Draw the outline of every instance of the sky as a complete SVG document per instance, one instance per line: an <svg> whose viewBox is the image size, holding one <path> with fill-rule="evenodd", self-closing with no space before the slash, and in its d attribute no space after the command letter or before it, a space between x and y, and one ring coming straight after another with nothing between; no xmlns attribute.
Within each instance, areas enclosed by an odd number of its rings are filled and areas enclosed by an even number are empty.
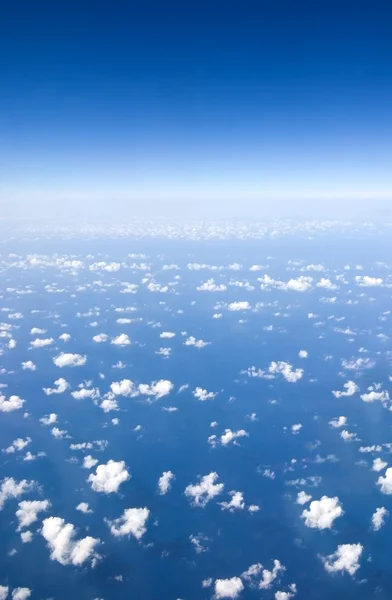
<svg viewBox="0 0 392 600"><path fill-rule="evenodd" d="M24 0L3 6L0 30L0 203L2 218L96 218L147 216L171 217L292 216L297 214L328 217L388 214L392 198L391 165L392 103L392 37L390 33L392 6L387 1L301 2L156 2L28 2Z"/></svg>

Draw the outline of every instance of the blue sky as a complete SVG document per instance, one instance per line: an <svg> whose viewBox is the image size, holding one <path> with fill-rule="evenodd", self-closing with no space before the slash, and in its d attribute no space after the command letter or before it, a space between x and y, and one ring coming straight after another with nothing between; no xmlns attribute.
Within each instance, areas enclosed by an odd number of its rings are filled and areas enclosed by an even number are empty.
<svg viewBox="0 0 392 600"><path fill-rule="evenodd" d="M392 72L391 7L388 2L330 2L324 5L312 2L254 2L144 3L70 2L65 5L42 2L34 5L24 1L4 7L2 15L0 65L3 86L0 101L0 202L13 215L61 214L64 201L85 214L109 214L112 203L128 215L149 213L152 208L160 215L192 214L198 204L198 212L267 214L273 206L297 209L298 203L307 210L339 216L357 204L387 206L391 199Z"/></svg>

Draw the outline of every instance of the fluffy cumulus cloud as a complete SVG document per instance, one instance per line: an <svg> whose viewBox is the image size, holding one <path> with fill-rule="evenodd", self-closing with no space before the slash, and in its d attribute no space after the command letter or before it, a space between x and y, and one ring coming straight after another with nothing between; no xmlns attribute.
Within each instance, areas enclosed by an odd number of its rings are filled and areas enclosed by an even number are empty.
<svg viewBox="0 0 392 600"><path fill-rule="evenodd" d="M238 597L244 588L244 585L240 577L233 577L229 579L216 579L214 589L215 592L214 597L218 599L225 598L229 598L234 599Z"/></svg>
<svg viewBox="0 0 392 600"><path fill-rule="evenodd" d="M96 473L91 473L88 478L88 480L91 484L92 489L97 492L107 493L106 494L118 492L120 485L130 479L130 475L127 469L124 461L118 461L110 460L105 464L98 465L96 469Z"/></svg>
<svg viewBox="0 0 392 600"><path fill-rule="evenodd" d="M18 531L25 527L29 527L30 525L38 520L38 514L41 512L47 511L50 506L50 502L48 500L44 500L40 501L37 500L33 501L22 501L18 504L19 508L16 512L16 516L19 520Z"/></svg>
<svg viewBox="0 0 392 600"><path fill-rule="evenodd" d="M135 392L135 388L134 384L131 380L127 379L124 379L119 382L113 382L110 386L112 393L116 395L127 396L132 396Z"/></svg>
<svg viewBox="0 0 392 600"><path fill-rule="evenodd" d="M352 576L360 568L359 561L363 551L363 546L360 544L344 544L338 546L337 550L332 554L327 556L322 559L327 572L332 573L347 572Z"/></svg>
<svg viewBox="0 0 392 600"><path fill-rule="evenodd" d="M91 455L88 455L84 457L83 464L83 468L90 469L94 467L99 461L98 460L93 458Z"/></svg>
<svg viewBox="0 0 392 600"><path fill-rule="evenodd" d="M362 287L379 287L383 285L383 280L382 278L378 278L365 275L366 276L357 276L356 275L355 280L358 285Z"/></svg>
<svg viewBox="0 0 392 600"><path fill-rule="evenodd" d="M376 509L376 510L373 514L371 519L372 523L372 527L374 531L378 531L383 526L385 522L385 518L389 515L389 511L384 507L380 507Z"/></svg>
<svg viewBox="0 0 392 600"><path fill-rule="evenodd" d="M211 472L211 473L200 478L199 483L188 485L185 489L185 494L191 501L193 505L203 507L211 500L222 492L224 488L224 483L216 483L219 476L216 472Z"/></svg>
<svg viewBox="0 0 392 600"><path fill-rule="evenodd" d="M196 288L199 291L220 292L227 291L227 286L223 284L217 284L213 278L211 278L206 281Z"/></svg>
<svg viewBox="0 0 392 600"><path fill-rule="evenodd" d="M134 535L139 541L146 531L146 523L151 512L145 507L143 508L130 508L125 510L122 516L112 521L107 521L112 535L119 537Z"/></svg>
<svg viewBox="0 0 392 600"><path fill-rule="evenodd" d="M171 483L175 476L171 471L165 471L167 472L163 472L162 476L159 478L158 483L159 494L164 495L170 490L171 486Z"/></svg>
<svg viewBox="0 0 392 600"><path fill-rule="evenodd" d="M31 491L37 484L33 481L29 481L25 480L17 481L11 477L7 477L2 480L0 488L0 510L2 510L6 501L12 498L17 498L26 493Z"/></svg>
<svg viewBox="0 0 392 600"><path fill-rule="evenodd" d="M7 454L15 453L16 451L20 451L24 449L25 447L31 443L31 439L32 438L28 437L26 439L18 438L13 441L11 445L4 450Z"/></svg>
<svg viewBox="0 0 392 600"><path fill-rule="evenodd" d="M76 510L77 510L85 514L88 514L94 512L89 508L89 504L85 502L81 502L76 506Z"/></svg>
<svg viewBox="0 0 392 600"><path fill-rule="evenodd" d="M209 399L214 399L216 395L216 393L212 392L208 392L207 390L200 387L196 387L194 391L192 392L194 397L199 400L202 401L211 400Z"/></svg>
<svg viewBox="0 0 392 600"><path fill-rule="evenodd" d="M269 569L263 568L260 564L260 568L262 568L261 573L262 577L259 583L259 589L269 589L272 585L273 582L277 579L279 575L285 571L285 568L279 560L275 559L274 564L272 570L267 570Z"/></svg>
<svg viewBox="0 0 392 600"><path fill-rule="evenodd" d="M84 355L70 353L66 353L62 352L57 356L53 358L53 361L56 366L60 368L69 367L77 367L85 365L87 361L87 357Z"/></svg>
<svg viewBox="0 0 392 600"><path fill-rule="evenodd" d="M233 431L229 429L226 429L224 433L221 437L220 440L222 445L225 446L232 442L235 442L236 439L243 437L248 437L248 434L249 435L247 431L242 429L237 431Z"/></svg>
<svg viewBox="0 0 392 600"><path fill-rule="evenodd" d="M25 587L17 587L19 588L15 588L12 592L12 600L26 600L31 597L32 592L29 588Z"/></svg>
<svg viewBox="0 0 392 600"><path fill-rule="evenodd" d="M249 302L247 301L236 301L238 302L233 302L228 304L228 310L236 312L241 311L250 310L251 307Z"/></svg>
<svg viewBox="0 0 392 600"><path fill-rule="evenodd" d="M9 587L7 586L0 585L0 600L6 600L8 596L9 591Z"/></svg>
<svg viewBox="0 0 392 600"><path fill-rule="evenodd" d="M50 414L45 416L40 419L40 422L44 425L48 426L53 424L57 422L57 419L58 417L56 413L50 413Z"/></svg>
<svg viewBox="0 0 392 600"><path fill-rule="evenodd" d="M359 389L356 383L355 382L350 380L343 385L344 390L342 391L332 391L333 395L337 398L353 396Z"/></svg>
<svg viewBox="0 0 392 600"><path fill-rule="evenodd" d="M28 370L35 371L36 369L36 365L31 361L25 361L27 362L22 362L21 365L23 370Z"/></svg>
<svg viewBox="0 0 392 600"><path fill-rule="evenodd" d="M242 492L236 491L230 491L231 499L229 502L221 502L220 504L222 508L222 510L230 510L228 511L233 512L236 510L242 510L245 508L245 504Z"/></svg>
<svg viewBox="0 0 392 600"><path fill-rule="evenodd" d="M372 470L378 472L382 471L383 469L387 467L388 463L384 461L383 461L379 458L377 458L373 460Z"/></svg>
<svg viewBox="0 0 392 600"><path fill-rule="evenodd" d="M30 342L30 346L33 348L39 348L47 346L54 344L54 339L52 338L38 338L33 341Z"/></svg>
<svg viewBox="0 0 392 600"><path fill-rule="evenodd" d="M7 401L6 397L0 394L0 412L12 412L18 410L22 408L25 401L16 395L11 395Z"/></svg>
<svg viewBox="0 0 392 600"><path fill-rule="evenodd" d="M74 525L70 523L66 523L64 519L57 517L49 517L43 521L41 533L45 539L51 551L50 555L51 559L58 562L63 565L67 565L72 564L76 566L80 566L89 561L94 566L98 557L96 550L96 546L100 543L99 539L87 536L79 540L75 539L76 533Z"/></svg>
<svg viewBox="0 0 392 600"><path fill-rule="evenodd" d="M381 492L388 495L392 495L392 469L390 466L385 472L385 476L381 476L378 478L377 483L380 487L381 488Z"/></svg>
<svg viewBox="0 0 392 600"><path fill-rule="evenodd" d="M297 494L297 496L296 503L302 505L306 504L308 502L312 499L312 496L308 494L307 495L305 491L302 491Z"/></svg>
<svg viewBox="0 0 392 600"><path fill-rule="evenodd" d="M131 344L131 341L128 335L123 333L115 337L111 340L111 344L118 346L123 347L127 346Z"/></svg>
<svg viewBox="0 0 392 600"><path fill-rule="evenodd" d="M170 339L174 337L175 337L176 334L172 332L165 331L160 334L160 338L166 339Z"/></svg>
<svg viewBox="0 0 392 600"><path fill-rule="evenodd" d="M70 387L68 382L63 378L58 378L53 384L57 387L51 388L43 388L43 390L46 395L59 394L63 393Z"/></svg>
<svg viewBox="0 0 392 600"><path fill-rule="evenodd" d="M109 336L108 335L104 333L101 333L94 336L93 336L92 340L96 343L103 343L107 341Z"/></svg>
<svg viewBox="0 0 392 600"><path fill-rule="evenodd" d="M295 369L294 370L292 365L284 361L277 361L279 362L271 361L268 371L271 375L281 374L285 380L291 383L295 383L300 380L303 376L304 370L299 368Z"/></svg>
<svg viewBox="0 0 392 600"><path fill-rule="evenodd" d="M302 514L302 517L305 521L305 526L316 529L327 529L331 528L335 520L343 515L343 510L339 502L338 497L330 497L324 496L319 500L315 500L310 503L309 509L305 509Z"/></svg>
<svg viewBox="0 0 392 600"><path fill-rule="evenodd" d="M185 340L184 345L189 346L193 346L197 348L202 348L210 344L210 343L203 340L202 339L198 340L193 336L190 336Z"/></svg>
<svg viewBox="0 0 392 600"><path fill-rule="evenodd" d="M154 382L150 385L146 384L139 384L138 389L140 394L149 396L153 396L157 399L161 398L169 394L172 390L174 386L171 381L167 380L158 380L160 381Z"/></svg>
<svg viewBox="0 0 392 600"><path fill-rule="evenodd" d="M343 416L340 416L328 422L333 428L339 428L344 426L347 425L347 417Z"/></svg>

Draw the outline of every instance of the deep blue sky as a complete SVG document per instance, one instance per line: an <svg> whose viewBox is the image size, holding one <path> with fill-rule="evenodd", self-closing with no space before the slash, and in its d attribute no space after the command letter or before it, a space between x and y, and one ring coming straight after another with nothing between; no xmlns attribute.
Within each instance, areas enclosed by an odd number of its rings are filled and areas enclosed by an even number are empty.
<svg viewBox="0 0 392 600"><path fill-rule="evenodd" d="M183 203L185 214L198 198L220 210L226 201L234 205L240 200L263 213L268 199L287 201L304 199L314 206L320 198L354 201L378 199L391 200L392 68L392 5L388 2L194 2L100 2L34 3L23 1L2 6L0 45L1 94L0 99L0 199L7 206L29 208L31 213L46 210L49 202L56 207L69 198L78 205L105 204L114 199L139 214L141 205L169 212Z"/></svg>

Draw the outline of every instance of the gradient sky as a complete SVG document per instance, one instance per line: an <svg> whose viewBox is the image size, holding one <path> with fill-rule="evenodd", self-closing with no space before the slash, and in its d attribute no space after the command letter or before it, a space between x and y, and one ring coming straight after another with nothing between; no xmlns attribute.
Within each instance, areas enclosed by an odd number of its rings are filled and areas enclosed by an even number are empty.
<svg viewBox="0 0 392 600"><path fill-rule="evenodd" d="M264 214L302 211L336 216L355 207L392 207L392 3L385 1L296 2L290 1L161 2L104 1L34 2L23 0L2 5L0 31L0 200L3 214L19 215L109 214L120 209L126 215L214 214Z"/></svg>

